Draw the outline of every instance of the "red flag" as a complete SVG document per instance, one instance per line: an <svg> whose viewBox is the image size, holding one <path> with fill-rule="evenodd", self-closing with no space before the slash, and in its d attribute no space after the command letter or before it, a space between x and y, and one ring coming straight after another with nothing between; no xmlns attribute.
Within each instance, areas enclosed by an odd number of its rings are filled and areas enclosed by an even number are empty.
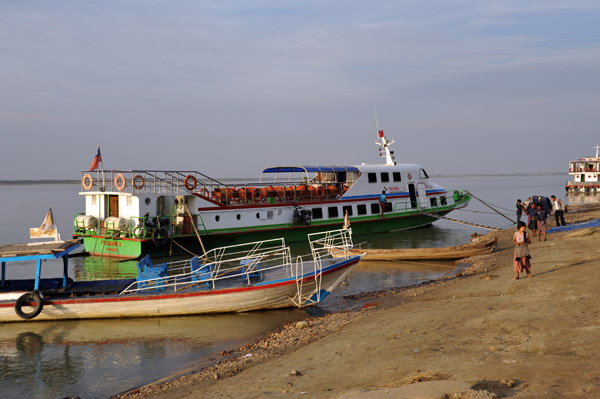
<svg viewBox="0 0 600 399"><path fill-rule="evenodd" d="M100 162L102 162L102 159L100 150L100 146L98 146L98 150L97 153L94 158L90 168L89 171L93 171L97 169L99 165Z"/></svg>

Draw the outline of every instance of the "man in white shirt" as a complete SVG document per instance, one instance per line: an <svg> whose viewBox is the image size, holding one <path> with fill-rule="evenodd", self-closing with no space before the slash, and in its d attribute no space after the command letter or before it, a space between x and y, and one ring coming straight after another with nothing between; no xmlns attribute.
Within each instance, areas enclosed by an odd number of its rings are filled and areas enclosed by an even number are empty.
<svg viewBox="0 0 600 399"><path fill-rule="evenodd" d="M555 216L556 224L559 227L562 223L562 227L566 225L564 217L564 208L563 204L561 200L556 198L553 194L551 197L552 204L552 208Z"/></svg>

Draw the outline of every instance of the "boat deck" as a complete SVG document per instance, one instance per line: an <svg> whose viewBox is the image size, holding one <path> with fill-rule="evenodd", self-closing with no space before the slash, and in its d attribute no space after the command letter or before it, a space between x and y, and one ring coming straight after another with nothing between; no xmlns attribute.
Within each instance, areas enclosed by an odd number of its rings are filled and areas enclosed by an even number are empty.
<svg viewBox="0 0 600 399"><path fill-rule="evenodd" d="M5 244L0 244L0 258L6 258L30 256L53 255L57 258L59 254L63 253L69 249L80 244L79 240L69 240L67 241L35 243Z"/></svg>

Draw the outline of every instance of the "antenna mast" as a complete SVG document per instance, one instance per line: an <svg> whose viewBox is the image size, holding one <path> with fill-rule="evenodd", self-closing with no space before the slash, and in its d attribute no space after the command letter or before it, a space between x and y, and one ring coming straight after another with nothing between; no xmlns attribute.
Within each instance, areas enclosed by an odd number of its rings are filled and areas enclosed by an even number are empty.
<svg viewBox="0 0 600 399"><path fill-rule="evenodd" d="M389 143L384 134L384 130L379 130L377 114L376 107L375 108L375 113L376 129L378 134L379 140L375 144L379 146L379 156L381 157L386 156L386 165L394 165L396 164L394 155L394 151L389 150L389 146L395 142L393 138Z"/></svg>

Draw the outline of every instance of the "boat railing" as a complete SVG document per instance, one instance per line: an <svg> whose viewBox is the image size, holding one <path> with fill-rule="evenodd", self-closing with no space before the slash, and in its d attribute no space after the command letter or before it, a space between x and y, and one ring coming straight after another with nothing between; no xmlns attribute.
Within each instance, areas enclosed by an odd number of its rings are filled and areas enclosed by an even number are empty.
<svg viewBox="0 0 600 399"><path fill-rule="evenodd" d="M100 221L94 216L87 215L84 213L73 213L73 234L76 236L88 236L97 234L101 234L117 238L130 238L143 239L153 237L160 232L160 238L167 237L171 237L186 236L194 234L194 226L203 226L202 216L199 214L178 213L159 216L132 216L128 219L122 218L106 218ZM121 224L120 219L125 219Z"/></svg>
<svg viewBox="0 0 600 399"><path fill-rule="evenodd" d="M174 171L142 170L97 170L93 172L85 171L81 172L82 191L87 192L93 191L108 192L125 192L135 194L143 193L164 194L183 194L196 191L198 187L207 187L222 185L220 181L216 180L196 171Z"/></svg>
<svg viewBox="0 0 600 399"><path fill-rule="evenodd" d="M336 257L340 257L349 258L349 251L353 246L351 229L340 229L331 231L312 233L308 235L309 243L311 248L311 252L314 262L320 262L323 257L336 255Z"/></svg>
<svg viewBox="0 0 600 399"><path fill-rule="evenodd" d="M232 205L266 203L285 203L305 201L311 202L339 199L348 189L352 183L345 183L332 181L310 182L302 181L281 183L277 182L238 183L226 184L196 171L162 171L140 170L98 170L93 172L81 171L82 192L122 192L134 194L152 193L157 194L194 194L224 205Z"/></svg>
<svg viewBox="0 0 600 399"><path fill-rule="evenodd" d="M223 205L266 204L308 202L329 201L339 199L349 188L346 184L334 182L322 183L290 182L282 183L242 183L217 185L202 185L197 193L213 201Z"/></svg>
<svg viewBox="0 0 600 399"><path fill-rule="evenodd" d="M274 248L234 255L234 252L224 251L213 251L213 256L203 255L199 257L200 269L192 270L191 260L177 261L167 263L167 276L144 279L139 278L119 294L122 295L138 293L163 292L171 291L176 292L188 289L218 288L223 283L227 281L237 281L250 284L261 279L264 274L274 270L283 270L285 276L293 276L293 270L290 251L288 247Z"/></svg>

